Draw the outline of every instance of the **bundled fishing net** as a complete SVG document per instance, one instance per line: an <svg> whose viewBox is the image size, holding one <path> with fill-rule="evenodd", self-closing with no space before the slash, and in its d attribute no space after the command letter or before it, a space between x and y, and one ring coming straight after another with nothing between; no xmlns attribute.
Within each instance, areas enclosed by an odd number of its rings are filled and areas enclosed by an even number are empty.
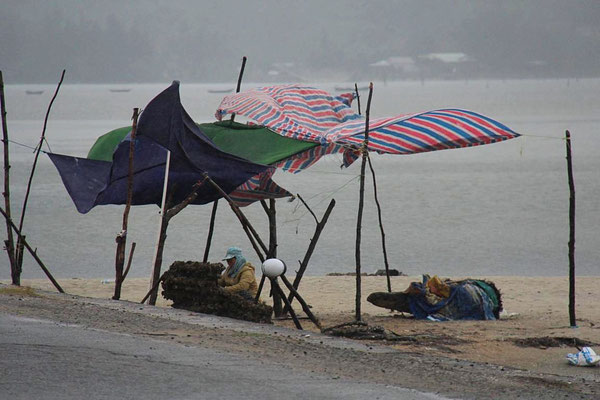
<svg viewBox="0 0 600 400"><path fill-rule="evenodd" d="M227 292L217 285L217 281L225 267L220 263L205 263L189 261L175 261L165 274L162 284L163 289L162 294L165 298L173 301L173 307L203 313L262 323L271 323L272 308L264 303L247 300L238 295Z"/></svg>

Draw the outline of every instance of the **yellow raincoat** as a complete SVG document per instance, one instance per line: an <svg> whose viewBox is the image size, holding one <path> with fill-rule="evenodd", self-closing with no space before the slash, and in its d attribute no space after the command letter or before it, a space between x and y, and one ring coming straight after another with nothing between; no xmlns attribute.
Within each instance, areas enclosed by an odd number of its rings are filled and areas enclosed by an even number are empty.
<svg viewBox="0 0 600 400"><path fill-rule="evenodd" d="M219 279L218 284L224 288L224 290L231 292L248 291L252 296L256 296L258 287L255 277L255 267L250 262L246 262L242 267L239 273L233 277L227 276L230 270L229 266Z"/></svg>

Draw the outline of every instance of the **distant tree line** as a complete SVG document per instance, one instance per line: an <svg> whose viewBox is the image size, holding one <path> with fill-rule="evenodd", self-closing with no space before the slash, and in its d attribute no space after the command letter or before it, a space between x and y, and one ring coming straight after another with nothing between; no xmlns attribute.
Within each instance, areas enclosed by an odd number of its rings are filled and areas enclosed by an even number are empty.
<svg viewBox="0 0 600 400"><path fill-rule="evenodd" d="M115 2L7 0L0 14L0 67L9 83L54 82L58 71L67 68L68 82L154 82L179 79L191 82L234 82L242 55L250 57L245 79L250 81L285 80L330 76L339 78L369 79L372 72L368 64L392 56L414 57L433 52L463 52L474 58L478 65L475 77L556 77L599 76L600 69L600 2L588 1L567 2L558 0L504 1L368 1L294 1L288 0L257 2L200 2L189 0L171 1L166 0Z"/></svg>

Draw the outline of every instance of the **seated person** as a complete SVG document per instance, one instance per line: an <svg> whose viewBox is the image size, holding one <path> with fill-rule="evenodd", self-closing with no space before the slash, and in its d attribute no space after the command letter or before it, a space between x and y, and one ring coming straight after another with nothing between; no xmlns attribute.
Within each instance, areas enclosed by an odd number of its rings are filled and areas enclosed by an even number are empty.
<svg viewBox="0 0 600 400"><path fill-rule="evenodd" d="M227 251L226 255L223 261L227 261L228 266L218 280L218 284L223 287L225 291L237 294L249 300L254 300L257 293L257 283L255 277L255 267L245 259L240 248L234 247L230 247Z"/></svg>

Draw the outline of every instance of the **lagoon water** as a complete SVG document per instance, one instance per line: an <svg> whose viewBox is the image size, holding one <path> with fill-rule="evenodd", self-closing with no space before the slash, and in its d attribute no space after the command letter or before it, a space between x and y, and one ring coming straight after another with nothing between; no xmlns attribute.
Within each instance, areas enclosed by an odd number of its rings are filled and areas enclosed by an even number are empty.
<svg viewBox="0 0 600 400"><path fill-rule="evenodd" d="M515 275L530 276L558 276L568 274L569 200L564 135L566 128L571 131L576 192L576 266L578 275L600 275L600 79L562 80L541 80L401 82L375 82L371 116L378 117L450 107L466 108L490 116L525 136L517 139L485 146L404 156L373 155L390 267L411 275L426 273L447 276ZM56 278L114 278L115 236L121 229L123 206L99 206L83 216L77 212L48 156L40 156L23 228L28 240ZM300 194L320 218L332 197L338 202L321 236L306 274L313 275L354 271L359 162L347 169L340 169L341 160L333 155L295 176L278 170L274 180L292 192ZM148 85L63 85L53 106L45 136L53 152L84 157L97 137L117 127L129 125L133 107L143 107L171 82ZM55 85L6 85L5 89L10 140L34 147L41 134L45 112L55 89ZM201 260L212 206L189 206L171 221L164 255L163 270L175 260ZM316 223L299 201L277 200L279 256L295 271L307 248ZM137 244L130 277L149 277L159 221L158 206L134 206L130 214L128 244L135 240ZM362 270L369 273L384 267L376 206L374 202L371 175L367 174L366 199L362 231ZM237 245L245 249L250 261L259 264L236 218L226 204L220 201L210 260L219 260L228 246ZM207 91L231 87L227 85L181 83L181 96L185 109L198 122L210 122L223 95ZM12 215L18 220L33 157L32 149L10 143ZM243 209L265 240L268 236L266 216L259 203ZM45 276L29 254L25 257L22 278L41 278ZM6 253L0 255L0 279L11 279ZM336 83L311 84L333 93ZM41 95L26 94L26 90L45 90ZM112 92L119 88L132 89L127 92ZM261 85L245 83L243 89Z"/></svg>

